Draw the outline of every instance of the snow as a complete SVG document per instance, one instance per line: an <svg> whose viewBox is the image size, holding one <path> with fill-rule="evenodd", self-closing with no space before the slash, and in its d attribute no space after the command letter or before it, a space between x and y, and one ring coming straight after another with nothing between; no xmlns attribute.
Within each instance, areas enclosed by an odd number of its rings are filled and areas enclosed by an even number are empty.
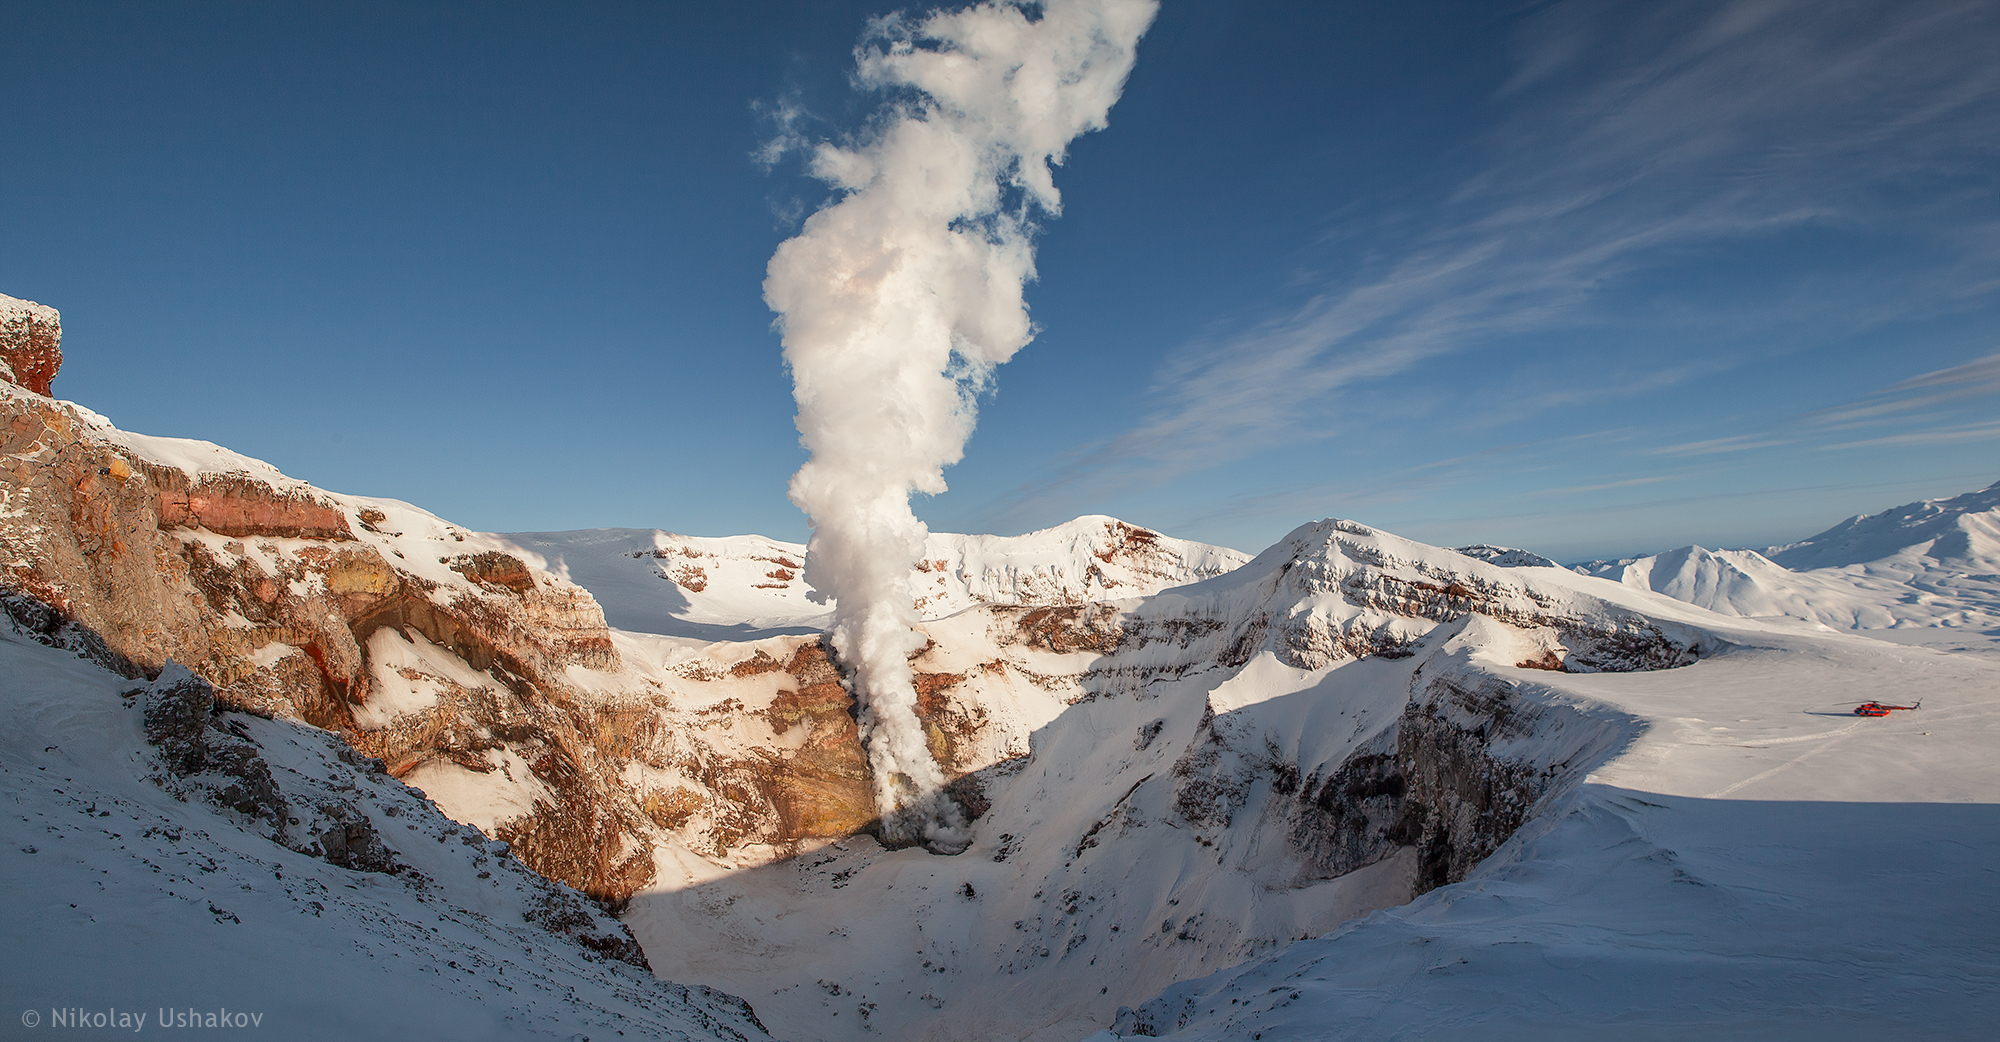
<svg viewBox="0 0 2000 1042"><path fill-rule="evenodd" d="M513 553L591 591L613 627L633 632L733 641L822 632L830 620L830 607L812 602L803 572L806 546L754 536L696 537L649 529L597 529L567 532L521 533L487 536ZM913 579L923 617L935 620L980 603L1068 603L1141 596L1229 571L1249 559L1238 551L1147 533L1133 540L1134 528L1112 518L1092 514L1053 528L1011 537L933 533Z"/></svg>
<svg viewBox="0 0 2000 1042"><path fill-rule="evenodd" d="M803 581L773 577L772 572L798 573L805 547L752 535L720 538L690 537L651 529L599 529L569 532L504 534L489 537L515 554L591 591L614 629L713 640L749 640L771 635L818 633L829 609L809 602Z"/></svg>
<svg viewBox="0 0 2000 1042"><path fill-rule="evenodd" d="M1090 517L1013 539L935 534L916 578L931 641L916 667L966 677L952 692L986 721L967 749L990 805L964 855L885 850L865 836L789 851L753 843L718 853L664 839L653 852L659 880L625 914L660 975L746 994L779 1036L822 1039L1073 1040L1103 1029L1189 1038L1973 1038L2000 1021L2000 756L2000 486L1846 521L1817 537L1769 551L1687 549L1572 571L1505 547L1434 548L1343 520L1306 524L1254 559ZM550 795L510 748L421 764L403 785L341 764L331 738L306 727L242 718L286 784L418 827L387 839L434 884L338 868L273 843L231 813L163 792L119 678L0 629L0 785L10 813L0 869L18 897L1 912L0 996L26 1007L199 1005L261 1010L290 1037L498 1037L717 1034L729 1011L520 924L538 881L439 814L489 829ZM449 567L456 557L497 549L546 568L538 587L584 586L606 610L623 668L567 671L583 698L639 703L728 757L787 747L760 715L793 681L786 673L728 674L754 650L785 662L826 618L805 595L802 546L751 536L706 539L641 528L485 536L402 502L309 491L345 513L356 536L453 597L501 597ZM1409 848L1336 877L1289 839L1296 801L1279 791L1280 767L1325 777L1357 754L1394 754L1405 707L1438 682L1506 686L1522 727L1487 735L1490 754L1561 777L1519 831L1465 880L1408 901L1418 867ZM381 628L368 641L375 688L356 721L377 728L493 679L416 635ZM204 443L126 435L75 409L128 452L196 474L240 473L303 490L263 464ZM1078 622L1130 637L1109 650L1036 644L1012 604L1074 604ZM1672 668L1632 672L1587 645L1593 632L1681 648ZM183 532L222 558L277 563L312 542ZM1487 615L1417 618L1398 599L1476 589ZM634 792L692 782L679 767L625 764ZM1854 703L1922 699L1922 710L1856 719ZM1477 714L1449 702L1438 713L1471 727Z"/></svg>
<svg viewBox="0 0 2000 1042"><path fill-rule="evenodd" d="M1526 550L1482 544L1456 547L1455 552L1503 567L1546 567L1557 566L1555 561Z"/></svg>
<svg viewBox="0 0 2000 1042"><path fill-rule="evenodd" d="M1751 617L1793 616L1834 628L1868 631L1886 639L1958 650L1986 651L2000 646L2000 482L1987 488L1944 499L1923 501L1873 515L1856 516L1810 539L1767 550L1709 550L1692 546L1651 556L1578 565L1578 571L1642 589L1649 589L1727 615Z"/></svg>
<svg viewBox="0 0 2000 1042"><path fill-rule="evenodd" d="M0 877L8 881L9 899L0 905L0 997L11 1019L37 1009L47 1030L59 1008L142 1012L155 1032L159 1008L261 1014L260 1029L288 1039L419 1038L445 1040L600 1038L764 1038L724 997L667 984L628 964L591 957L578 943L527 921L555 889L484 838L450 821L403 784L342 762L338 740L314 728L233 715L225 719L258 744L298 815L337 801L365 812L410 872L395 875L344 869L274 843L241 816L192 797L183 802L147 777L160 771L141 733L139 708L119 694L133 684L71 653L31 642L0 620Z"/></svg>
<svg viewBox="0 0 2000 1042"><path fill-rule="evenodd" d="M23 318L30 318L40 322L55 324L59 318L59 313L55 308L35 302L0 294L0 323Z"/></svg>
<svg viewBox="0 0 2000 1042"><path fill-rule="evenodd" d="M420 633L408 633L392 627L381 627L367 641L367 660L374 681L365 703L354 707L355 722L365 730L386 727L397 717L435 707L449 683L471 692L501 687L491 676L474 670L453 653L430 642Z"/></svg>
<svg viewBox="0 0 2000 1042"><path fill-rule="evenodd" d="M1390 736L1424 657L1352 659L1301 669L1264 650L1238 669L1218 668L1208 656L1236 635L1225 627L1186 643L1158 642L1110 655L1049 651L1012 638L1013 616L984 605L924 625L934 645L915 663L920 670L969 674L955 693L989 716L981 757L999 764L981 775L992 808L976 823L973 849L948 859L913 850L887 852L862 836L772 864L726 867L669 844L656 850L657 887L636 897L626 917L663 974L746 993L776 1033L823 1038L1075 1038L1172 982L1227 966L1408 898L1415 864L1407 851L1330 880L1275 836L1290 801L1272 798L1269 779L1220 790L1208 824L1192 823L1175 810L1181 761L1207 744L1208 715L1230 745L1323 773ZM1416 578L1450 567L1522 591L1516 573L1344 522L1302 528L1284 545L1221 577L1111 608L1134 626L1207 618L1240 622L1261 614L1332 625L1390 626L1389 615L1357 611L1333 591L1366 560ZM1536 597L1608 616L1619 610L1581 592L1536 589ZM1570 735L1565 751L1606 744L1623 731L1612 723ZM1498 626L1510 654L1544 646L1542 637ZM1434 624L1396 618L1422 641ZM1233 753L1218 773L1255 767Z"/></svg>
<svg viewBox="0 0 2000 1042"><path fill-rule="evenodd" d="M1008 615L982 605L924 626L936 643L917 666L939 670L998 660L1007 667L958 691L1025 736L1026 754L982 774L993 808L976 823L973 848L955 858L883 849L861 836L775 863L730 869L669 846L658 850L659 887L636 898L626 917L664 974L746 993L778 1034L833 1039L1078 1039L1106 1026L1194 1038L1567 1037L1972 1037L2000 1011L1994 953L2000 886L1985 867L2000 840L2000 709L1995 662L1841 634L1802 619L1722 616L1656 591L1547 566L1502 567L1342 521L1308 524L1247 565L1214 579L1110 606L1114 626L1217 619L1221 629L1104 653L1053 653L1007 640ZM1359 751L1394 749L1395 727L1418 679L1506 680L1533 728L1490 740L1491 755L1567 773L1519 833L1466 880L1407 903L1413 868L1408 851L1329 880L1280 839L1285 821L1266 762L1326 771ZM1501 610L1683 641L1700 652L1693 664L1646 672L1557 672L1519 667L1573 637L1477 615L1437 624L1358 605L1345 594L1379 574L1404 582L1478 584ZM1213 741L1214 810L1198 821L1176 809L1176 775ZM1361 632L1408 640L1408 658L1315 656L1314 635ZM1208 656L1261 617L1274 636L1238 668ZM1875 721L1852 716L1855 702L1922 699L1923 710Z"/></svg>
<svg viewBox="0 0 2000 1042"><path fill-rule="evenodd" d="M272 641L258 648L250 654L249 659L260 668L271 668L283 659L293 654L301 653L301 649L293 645L277 641Z"/></svg>
<svg viewBox="0 0 2000 1042"><path fill-rule="evenodd" d="M1597 785L1547 812L1558 824L1518 843L1507 860L1466 881L1234 970L1172 988L1118 1026L1177 1039L1363 1039L1441 1037L1536 1040L1604 1038L1806 1040L1883 1038L1961 1040L1987 1037L1997 1013L1992 936L1999 925L1988 858L2000 839L2000 813L1989 803L1701 800Z"/></svg>
<svg viewBox="0 0 2000 1042"><path fill-rule="evenodd" d="M1745 644L1681 671L1556 677L1555 688L1632 715L1640 734L1573 791L1557 798L1469 879L1241 967L1171 988L1118 1025L1182 1039L1371 1039L1441 1032L1490 1039L1706 1036L1767 1039L1980 1037L2000 1013L2000 971L1992 939L2000 933L2000 887L1989 867L2000 836L2000 700L1989 697L2000 677L1982 660L1854 640L1816 641L1739 629L1725 634ZM1857 719L1846 711L1857 699L1907 697L1922 691L1925 709L1880 720Z"/></svg>
<svg viewBox="0 0 2000 1042"><path fill-rule="evenodd" d="M1783 618L1730 618L1671 608L1655 590L1750 613L1755 581L1824 616L1854 618L1857 605L1900 603L1856 579L1880 578L1882 569L1792 573L1753 553L1658 555L1624 571L1620 590L1539 568L1529 573L1656 614L1699 623L1715 637L1701 661L1679 669L1637 673L1546 674L1519 688L1540 705L1609 715L1621 732L1582 779L1547 796L1531 820L1465 881L1211 976L1175 985L1114 1019L1115 1031L1187 1039L1368 1039L1441 1035L1501 1039L1722 1037L1726 1039L1981 1038L2000 1017L2000 883L1989 868L2000 837L2000 673L1991 657L1896 646ZM1513 652L1468 631L1461 666L1502 673ZM1908 704L1921 698L1923 709L1879 719L1855 718L1850 707L1865 699Z"/></svg>
<svg viewBox="0 0 2000 1042"><path fill-rule="evenodd" d="M2000 552L2000 525L1996 525L1995 514L2000 512L2000 481L1988 487L1946 499L1922 501L1873 515L1860 515L1806 540L1769 550L1770 557L1785 567L1797 570L1844 567L1872 562L1914 550L1938 560L1993 561Z"/></svg>
<svg viewBox="0 0 2000 1042"><path fill-rule="evenodd" d="M450 760L434 759L426 761L404 775L403 782L433 801L446 816L492 835L496 825L532 812L537 802L555 803L554 796L544 783L533 774L526 759L504 747L480 753L486 771L473 770Z"/></svg>

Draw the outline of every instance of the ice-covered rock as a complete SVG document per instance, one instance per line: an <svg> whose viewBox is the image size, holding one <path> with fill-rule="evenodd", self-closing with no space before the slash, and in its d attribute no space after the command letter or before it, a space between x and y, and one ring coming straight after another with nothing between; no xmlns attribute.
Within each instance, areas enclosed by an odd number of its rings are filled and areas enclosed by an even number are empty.
<svg viewBox="0 0 2000 1042"><path fill-rule="evenodd" d="M1503 567L1561 567L1552 560L1526 550L1482 544L1456 547L1456 552Z"/></svg>

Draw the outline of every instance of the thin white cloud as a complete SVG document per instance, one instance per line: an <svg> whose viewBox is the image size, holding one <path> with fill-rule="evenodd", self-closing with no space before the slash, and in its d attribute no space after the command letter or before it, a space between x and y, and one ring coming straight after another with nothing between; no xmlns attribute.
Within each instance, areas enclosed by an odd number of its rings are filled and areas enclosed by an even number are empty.
<svg viewBox="0 0 2000 1042"><path fill-rule="evenodd" d="M1653 455L1666 455L1689 456L1721 454L1794 444L1796 439L1750 434L1692 442L1658 448L1648 451Z"/></svg>
<svg viewBox="0 0 2000 1042"><path fill-rule="evenodd" d="M1874 446L1944 444L1990 440L2000 438L2000 421L1908 432L1881 437L1821 446L1822 451L1840 450Z"/></svg>
<svg viewBox="0 0 2000 1042"><path fill-rule="evenodd" d="M1970 362L1903 380L1857 402L1816 411L1808 416L1808 421L1818 427L1830 429L1859 426L1910 412L1926 410L1952 402L2000 393L2000 352Z"/></svg>
<svg viewBox="0 0 2000 1042"><path fill-rule="evenodd" d="M812 146L804 134L804 125L812 119L810 113L805 109L799 92L795 89L786 92L772 102L754 101L750 105L754 112L771 123L773 127L772 136L763 141L750 155L753 163L768 172L789 155L806 151Z"/></svg>
<svg viewBox="0 0 2000 1042"><path fill-rule="evenodd" d="M1619 480L1601 483L1571 486L1543 490L1536 495L1562 494L1599 491L1652 484L1678 479L1684 475L1659 475L1646 477Z"/></svg>
<svg viewBox="0 0 2000 1042"><path fill-rule="evenodd" d="M1527 24L1517 73L1495 98L1510 114L1490 138L1490 163L1414 223L1424 229L1362 277L1331 284L1303 303L1238 336L1190 344L1163 364L1153 388L1157 407L1125 433L1077 456L1056 481L1019 492L1013 514L1116 474L1127 484L1148 484L1339 429L1338 403L1362 386L1506 335L1566 328L1594 319L1592 304L1605 285L1677 251L1798 226L1880 219L1857 198L1954 158L2000 152L2000 63L1990 60L2000 21L1989 4L1846 5L1810 0L1729 0L1614 7L1581 2L1553 5ZM1891 315L1944 305L1900 292L1878 301L1821 303ZM1661 450L1688 455L1774 446L1784 439L1749 435ZM1968 261L1960 284L1923 287L1940 301L1991 278L1990 271ZM1993 250L1970 237L1961 244L1968 254ZM1957 386L1938 395L1979 393Z"/></svg>

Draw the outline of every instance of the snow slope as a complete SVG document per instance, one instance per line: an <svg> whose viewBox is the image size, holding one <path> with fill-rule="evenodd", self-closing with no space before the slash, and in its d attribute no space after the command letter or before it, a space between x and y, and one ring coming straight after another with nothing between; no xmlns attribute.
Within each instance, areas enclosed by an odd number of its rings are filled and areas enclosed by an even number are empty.
<svg viewBox="0 0 2000 1042"><path fill-rule="evenodd" d="M44 1030L58 1029L60 1010L146 1016L139 1030L159 1031L158 1009L251 1015L276 1038L345 1040L384 1037L469 1040L595 1037L752 1039L767 1037L738 999L659 981L642 968L599 956L571 936L617 929L587 902L525 869L499 844L444 818L421 794L368 768L334 737L314 728L234 714L217 719L266 758L302 835L335 819L372 821L399 871L345 868L272 841L252 817L208 803L199 790L170 776L142 731L143 688L68 650L43 646L0 613L0 799L5 799L0 867L10 898L0 904L0 996L11 1018L37 1010Z"/></svg>
<svg viewBox="0 0 2000 1042"><path fill-rule="evenodd" d="M1727 618L1650 591L1549 568L1503 568L1344 522L1310 524L1235 572L1148 598L1062 610L981 606L925 625L933 643L918 668L973 674L971 698L1032 728L1028 754L980 774L989 807L966 854L942 858L857 837L757 868L728 872L687 854L663 850L657 889L637 896L627 918L663 973L747 994L777 1033L832 1039L1078 1039L1100 1028L1208 1039L1387 1038L1976 1037L2000 1012L2000 886L1987 867L2000 844L2000 703L1991 662L1834 634L1801 620ZM1477 791L1519 778L1544 779L1523 825L1463 881L1408 900L1427 869L1428 848L1341 823L1378 806L1369 793L1420 784L1407 759L1418 726L1439 742L1472 737L1488 759L1433 765ZM1847 711L1859 700L1923 697L1920 713L1867 721ZM1446 813L1442 828L1501 810L1499 800ZM1354 768L1392 758L1404 773L1372 777ZM1477 841L1443 853L1483 856Z"/></svg>
<svg viewBox="0 0 2000 1042"><path fill-rule="evenodd" d="M1550 798L1530 823L1468 879L1245 965L1176 986L1117 1018L1115 1031L1187 1039L1369 1039L1440 1036L1491 1039L1979 1039L2000 1018L2000 884L1990 867L2000 843L2000 674L1983 658L1718 624L1735 647L1686 669L1657 673L1551 677L1549 691L1631 715L1640 734L1574 788ZM1925 709L1875 721L1846 713L1853 700L1920 697Z"/></svg>
<svg viewBox="0 0 2000 1042"><path fill-rule="evenodd" d="M1716 618L1680 603L1548 568L1566 586L1340 521L1306 526L1235 572L1148 598L1068 609L974 608L924 626L934 645L915 662L920 671L965 673L964 698L1031 731L1026 754L979 774L990 809L975 822L973 847L954 858L884 849L863 835L748 870L728 871L686 853L663 849L655 888L636 897L626 918L662 973L746 994L776 1033L831 1039L1076 1039L1175 982L1267 955L1368 912L1405 903L1420 879L1422 847L1356 829L1354 851L1333 839L1339 818L1313 802L1368 782L1352 766L1393 761L1413 703L1496 682L1550 704L1521 734L1492 740L1496 753L1540 779L1609 755L1642 729L1635 718L1550 683L1591 674L1551 672L1551 656L1578 670L1674 666L1724 646L1700 626ZM1656 673L1600 673L1605 682L1693 672L1689 666ZM1402 791L1392 771L1380 788Z"/></svg>
<svg viewBox="0 0 2000 1042"><path fill-rule="evenodd" d="M600 529L567 532L517 533L486 537L502 541L507 549L591 591L612 626L626 631L713 640L753 640L775 635L816 633L825 629L831 608L811 601L803 573L806 546L754 536L704 538L643 529ZM1053 528L1014 537L933 533L912 580L924 617L938 618L980 603L1074 604L1089 600L1140 596L1226 572L1249 558L1237 551L1168 537L1104 516L1085 516Z"/></svg>
<svg viewBox="0 0 2000 1042"><path fill-rule="evenodd" d="M1758 553L1750 550L1709 550L1692 546L1652 556L1579 565L1576 570L1642 589L1648 589L1727 615L1754 617L1789 615L1841 629L1884 631L1889 639L1956 649L1990 649L2000 644L2000 483L1955 497L1914 503L1877 514L1856 516L1810 539Z"/></svg>
<svg viewBox="0 0 2000 1042"><path fill-rule="evenodd" d="M1976 595L1995 572L1985 501L1852 523L1794 550L1833 562L1805 573L1746 552L1663 554L1612 582L1508 556L1443 551L1339 520L1307 525L1252 561L1095 517L1014 540L938 536L918 575L932 642L916 664L953 708L984 812L965 855L884 850L864 835L826 844L694 843L702 820L746 808L749 775L817 734L784 715L802 684L778 666L808 649L822 609L804 598L796 546L758 539L693 540L645 530L484 537L405 504L297 488L336 507L358 538L455 597L507 597L449 562L485 550L519 554L591 589L612 609L619 666L567 668L568 683L609 747L654 740L690 755L621 763L631 794L701 790L688 824L647 833L658 882L627 913L658 972L747 994L781 1036L835 1039L1077 1039L1101 1027L1199 1037L1980 1037L1996 1005L1996 663L1826 631L1827 625L1930 634L1985 626ZM14 812L2 869L24 896L7 908L6 996L22 1007L183 1004L260 1010L299 1034L463 1037L760 1032L728 999L656 983L530 921L550 891L405 788L345 761L323 733L255 718L229 718L270 760L316 829L337 805L419 828L383 837L410 873L355 872L274 842L235 814L162 792L121 680L42 647L0 638L0 779ZM498 680L417 632L380 629L368 644L378 690L368 723L417 722L452 686L477 695ZM432 761L413 776L460 820L490 826L548 800L528 761L504 742L475 763ZM218 447L122 435L131 454L190 473L290 480ZM225 563L304 554L302 542L186 534ZM1921 699L1922 712L1862 721L1845 712L1855 701ZM587 615L583 590L536 575L533 587Z"/></svg>
<svg viewBox="0 0 2000 1042"><path fill-rule="evenodd" d="M1849 567L1913 553L1943 564L1956 563L1989 570L2000 561L2000 481L1986 488L1943 499L1919 501L1873 515L1859 515L1806 540L1768 550L1767 554L1777 563L1795 570Z"/></svg>

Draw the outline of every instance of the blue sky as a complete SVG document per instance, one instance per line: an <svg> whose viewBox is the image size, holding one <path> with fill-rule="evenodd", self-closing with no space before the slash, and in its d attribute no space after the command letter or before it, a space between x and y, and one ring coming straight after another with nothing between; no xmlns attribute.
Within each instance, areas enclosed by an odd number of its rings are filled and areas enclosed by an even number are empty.
<svg viewBox="0 0 2000 1042"><path fill-rule="evenodd" d="M1702 545L1760 545L1803 537L1850 514L2000 480L2000 10L1989 3L1245 4L1166 1L1108 130L1079 139L1057 177L1065 214L1043 227L1030 302L1040 337L1002 369L949 492L918 507L941 530L1019 532L1094 511L1253 551L1313 517L1346 516L1432 543L1505 542L1568 559ZM63 309L67 360L56 390L138 431L218 440L330 489L403 498L483 530L656 526L697 534L805 535L784 484L803 459L761 279L770 253L827 194L793 161L765 171L752 159L782 102L804 109L803 133L835 140L863 125L876 102L846 81L864 20L893 6L816 0L774 4L0 5L14 47L0 74L12 141L0 154L0 291Z"/></svg>

